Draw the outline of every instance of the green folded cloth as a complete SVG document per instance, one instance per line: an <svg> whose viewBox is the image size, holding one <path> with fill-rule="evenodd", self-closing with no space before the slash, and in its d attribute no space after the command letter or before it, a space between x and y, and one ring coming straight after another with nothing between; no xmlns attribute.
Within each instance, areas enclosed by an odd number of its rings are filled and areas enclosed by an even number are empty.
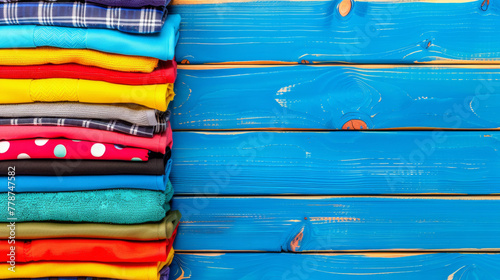
<svg viewBox="0 0 500 280"><path fill-rule="evenodd" d="M152 222L137 224L119 224L97 223L53 222L17 222L14 226L9 223L0 223L0 237L9 237L11 230L15 230L15 239L24 240L50 239L57 238L74 238L97 239L115 239L141 241L166 240L172 237L181 217L180 211L169 211L164 219L159 222Z"/></svg>
<svg viewBox="0 0 500 280"><path fill-rule="evenodd" d="M173 195L173 187L169 181L165 192L135 189L120 189L89 191L49 193L15 193L15 200L8 200L8 193L1 193L0 198L7 203L9 201L16 203L8 210L0 211L0 222L54 221L81 222L124 224L133 224L149 222L156 222L162 220L170 208L169 202Z"/></svg>

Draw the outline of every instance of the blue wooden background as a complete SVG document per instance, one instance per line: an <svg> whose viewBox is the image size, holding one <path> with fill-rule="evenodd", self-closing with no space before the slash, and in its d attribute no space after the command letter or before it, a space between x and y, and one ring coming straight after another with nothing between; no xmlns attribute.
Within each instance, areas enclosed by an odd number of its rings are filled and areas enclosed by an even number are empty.
<svg viewBox="0 0 500 280"><path fill-rule="evenodd" d="M363 279L500 280L500 153L500 2L491 0L380 1L376 0L352 1L349 13L343 17L339 11L340 0L288 0L268 1L246 0L174 0L171 12L181 14L183 19L177 54L179 65L175 101L171 104L174 135L172 180L176 193L172 206L184 214L174 246L178 253L173 261L171 279L209 280L214 279L324 279L357 280Z"/></svg>

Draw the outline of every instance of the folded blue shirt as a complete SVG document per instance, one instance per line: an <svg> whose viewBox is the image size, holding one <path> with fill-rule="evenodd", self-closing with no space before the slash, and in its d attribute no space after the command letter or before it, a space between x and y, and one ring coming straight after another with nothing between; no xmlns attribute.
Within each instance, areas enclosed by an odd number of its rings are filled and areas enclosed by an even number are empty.
<svg viewBox="0 0 500 280"><path fill-rule="evenodd" d="M159 191L165 191L167 185L172 163L170 158L165 167L165 175L100 175L78 176L29 176L23 175L15 176L15 179L9 181L9 177L4 176L0 177L0 183L3 187L0 190L3 193L11 191L8 187L15 185L14 192L18 193L25 192L53 192L76 191L98 190L111 189L139 189Z"/></svg>
<svg viewBox="0 0 500 280"><path fill-rule="evenodd" d="M47 26L27 25L14 25L0 26L0 49L20 48L53 47L72 49L90 49L110 53L126 55L150 57L157 58L161 60L172 60L175 53L175 49L179 36L179 27L181 19L179 15L169 15L160 33L152 34L136 34L124 33L116 30L75 28Z"/></svg>

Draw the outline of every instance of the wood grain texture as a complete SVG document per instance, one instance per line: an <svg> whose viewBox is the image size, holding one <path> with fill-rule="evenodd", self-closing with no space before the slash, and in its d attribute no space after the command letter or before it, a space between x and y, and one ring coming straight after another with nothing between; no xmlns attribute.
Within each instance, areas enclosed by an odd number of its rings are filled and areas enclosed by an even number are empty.
<svg viewBox="0 0 500 280"><path fill-rule="evenodd" d="M498 171L500 167L500 132L460 131L415 131L381 132L335 131L331 132L175 132L173 137L175 143L172 154L173 164L171 179L177 194L194 194L198 193L224 195L319 194L426 194L430 193L447 194L500 194L500 177Z"/></svg>
<svg viewBox="0 0 500 280"><path fill-rule="evenodd" d="M183 216L175 245L176 250L214 251L260 251L275 252L340 251L360 250L365 251L388 250L425 250L472 251L477 250L500 251L500 212L493 209L500 209L500 197L494 197L354 197L317 197L313 196L269 197L185 197L179 196L174 199L172 208L180 210Z"/></svg>
<svg viewBox="0 0 500 280"><path fill-rule="evenodd" d="M384 65L334 66L276 66L272 67L242 66L180 66L176 86L176 97L173 103L173 116L171 120L173 129L187 130L192 129L266 129L270 128L287 129L342 129L345 124L352 120L359 120L365 123L368 129L420 128L473 129L500 129L500 68L488 66L406 66Z"/></svg>
<svg viewBox="0 0 500 280"><path fill-rule="evenodd" d="M349 14L344 17L339 14L338 6L341 0L297 1L281 1L239 0L235 1L217 0L183 0L171 7L171 12L182 15L181 35L176 54L178 61L188 61L192 64L232 62L261 63L279 62L296 63L344 62L367 63L459 63L468 62L495 63L500 61L500 22L497 18L500 14L500 3L496 1L488 1L489 5L483 4L483 0L467 1L410 1L354 1Z"/></svg>
<svg viewBox="0 0 500 280"><path fill-rule="evenodd" d="M427 254L383 254L379 253L338 255L334 254L293 254L245 253L207 254L187 254L181 253L176 255L171 267L171 280L178 280L186 279L195 280L210 280L231 279L254 280L294 280L317 279L354 280L386 280L390 279L419 280L500 280L500 254L459 254L455 253Z"/></svg>

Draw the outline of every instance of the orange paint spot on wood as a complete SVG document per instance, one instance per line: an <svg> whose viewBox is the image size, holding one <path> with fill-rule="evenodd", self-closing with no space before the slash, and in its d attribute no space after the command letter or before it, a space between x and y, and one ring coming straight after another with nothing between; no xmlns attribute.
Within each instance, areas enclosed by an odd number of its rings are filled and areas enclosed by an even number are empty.
<svg viewBox="0 0 500 280"><path fill-rule="evenodd" d="M185 271L181 268L180 267L181 271L181 276L180 274L178 278L176 278L176 280L180 280L192 278L190 276L188 277L185 276Z"/></svg>
<svg viewBox="0 0 500 280"><path fill-rule="evenodd" d="M340 15L344 16L343 17L347 16L350 12L352 7L352 3L351 0L344 0L339 4L338 8Z"/></svg>
<svg viewBox="0 0 500 280"><path fill-rule="evenodd" d="M300 247L300 242L301 242L303 238L303 234L304 228L301 229L301 230L294 238L290 243L291 250L294 252Z"/></svg>
<svg viewBox="0 0 500 280"><path fill-rule="evenodd" d="M344 130L361 130L366 129L368 128L365 122L361 120L356 119L354 120L350 120L345 123L342 128Z"/></svg>

